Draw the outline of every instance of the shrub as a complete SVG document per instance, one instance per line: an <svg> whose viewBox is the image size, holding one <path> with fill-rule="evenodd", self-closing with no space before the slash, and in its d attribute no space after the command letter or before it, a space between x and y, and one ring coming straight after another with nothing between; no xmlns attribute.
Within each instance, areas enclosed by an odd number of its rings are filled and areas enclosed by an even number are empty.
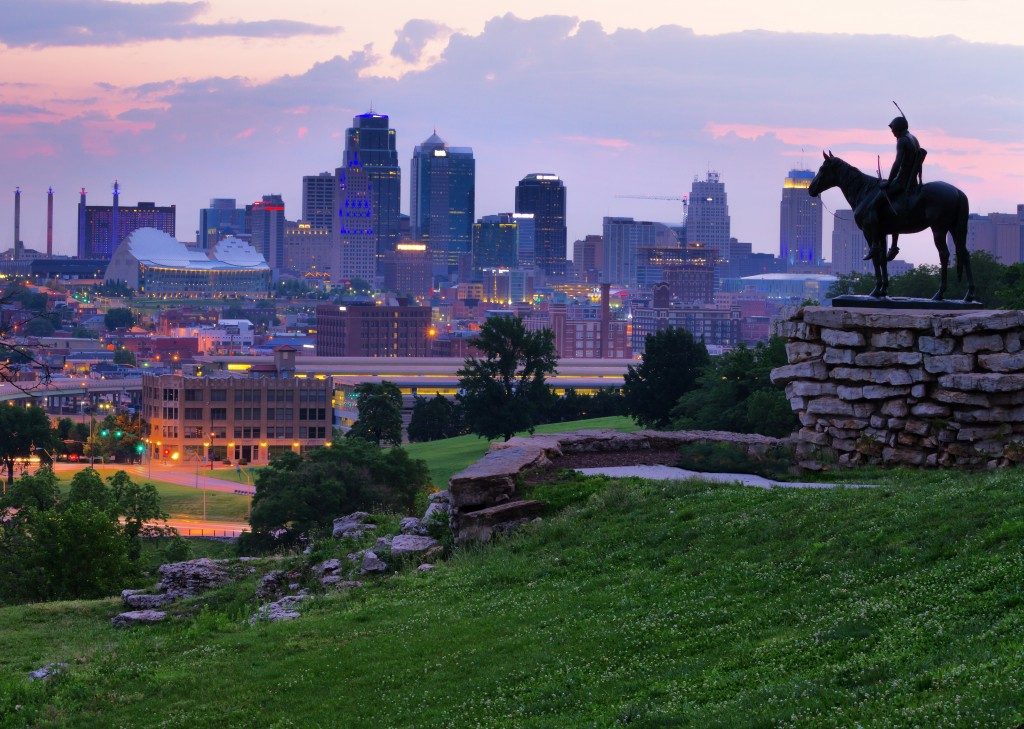
<svg viewBox="0 0 1024 729"><path fill-rule="evenodd" d="M744 446L731 443L714 443L705 442L686 444L680 447L677 466L684 469L703 472L753 474L772 479L783 480L789 476L792 470L793 458L792 450L783 446L777 446L769 449L762 455L752 456Z"/></svg>

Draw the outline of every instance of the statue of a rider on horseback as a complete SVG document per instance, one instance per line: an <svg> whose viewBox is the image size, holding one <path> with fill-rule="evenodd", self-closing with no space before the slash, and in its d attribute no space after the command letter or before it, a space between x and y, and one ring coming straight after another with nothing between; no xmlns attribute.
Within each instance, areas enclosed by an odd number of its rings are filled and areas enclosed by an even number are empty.
<svg viewBox="0 0 1024 729"><path fill-rule="evenodd" d="M899 251L897 243L899 235L919 232L927 228L931 229L940 260L942 284L932 299L943 300L946 291L949 256L947 236L953 235L958 279L965 274L968 285L964 301L973 301L974 285L966 243L969 206L966 194L945 182L922 183L922 166L927 153L909 130L908 119L901 113L888 125L897 140L897 154L887 180L881 180L862 173L831 153L823 153L824 162L807 190L813 197L832 187L839 187L854 211L854 219L868 242L868 255L864 258L874 263L876 285L870 296L881 298L887 296L888 282L887 263L895 258ZM891 247L886 252L886 237L892 235Z"/></svg>

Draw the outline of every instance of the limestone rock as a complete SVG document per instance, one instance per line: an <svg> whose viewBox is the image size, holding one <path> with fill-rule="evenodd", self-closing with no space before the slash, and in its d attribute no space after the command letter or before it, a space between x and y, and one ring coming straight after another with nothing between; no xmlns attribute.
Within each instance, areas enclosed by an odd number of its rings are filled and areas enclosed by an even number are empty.
<svg viewBox="0 0 1024 729"><path fill-rule="evenodd" d="M300 603L309 598L307 594L285 596L274 602L260 606L248 621L252 624L259 622L274 622L297 619L301 615L296 608Z"/></svg>
<svg viewBox="0 0 1024 729"><path fill-rule="evenodd" d="M974 357L968 354L952 354L950 355L932 355L924 357L924 368L927 372L935 374L962 373L971 372L974 367Z"/></svg>
<svg viewBox="0 0 1024 729"><path fill-rule="evenodd" d="M936 417L942 418L950 416L950 408L945 406L932 403L920 403L913 406L910 410L913 415L919 417Z"/></svg>
<svg viewBox="0 0 1024 729"><path fill-rule="evenodd" d="M796 363L819 358L824 351L824 347L819 344L813 344L808 342L798 341L786 343L787 358L789 363Z"/></svg>
<svg viewBox="0 0 1024 729"><path fill-rule="evenodd" d="M865 339L862 333L854 331L846 331L834 329L823 328L820 333L820 340L830 347L858 347L865 345Z"/></svg>
<svg viewBox="0 0 1024 729"><path fill-rule="evenodd" d="M418 518L413 516L402 518L399 529L402 534L421 535L425 535L427 531L426 525Z"/></svg>
<svg viewBox="0 0 1024 729"><path fill-rule="evenodd" d="M904 396L910 391L905 387L891 387L883 385L867 385L862 388L862 398L870 400L885 399L895 397Z"/></svg>
<svg viewBox="0 0 1024 729"><path fill-rule="evenodd" d="M371 550L367 550L363 554L359 571L363 574L378 573L383 573L387 571L388 567L386 563L382 560Z"/></svg>
<svg viewBox="0 0 1024 729"><path fill-rule="evenodd" d="M907 349L913 346L914 342L914 337L913 332L905 330L897 331L885 331L876 333L871 335L871 346L876 348L889 349Z"/></svg>
<svg viewBox="0 0 1024 729"><path fill-rule="evenodd" d="M831 372L834 379L894 386L909 385L914 383L915 379L910 370L896 369L864 368L847 367L837 367Z"/></svg>
<svg viewBox="0 0 1024 729"><path fill-rule="evenodd" d="M944 375L939 378L939 385L945 389L988 393L1012 392L1024 390L1024 374L976 373L960 373Z"/></svg>
<svg viewBox="0 0 1024 729"><path fill-rule="evenodd" d="M122 593L122 600L125 606L134 610L148 610L160 607L173 601L173 597L167 593L149 594L136 590L124 590Z"/></svg>
<svg viewBox="0 0 1024 729"><path fill-rule="evenodd" d="M160 579L159 588L173 598L194 596L202 592L228 583L232 579L225 567L225 561L205 558L161 565L158 569Z"/></svg>
<svg viewBox="0 0 1024 729"><path fill-rule="evenodd" d="M487 542L496 534L508 531L538 516L543 512L544 504L539 501L519 500L475 511L459 514L456 532L456 540L460 543L472 541Z"/></svg>
<svg viewBox="0 0 1024 729"><path fill-rule="evenodd" d="M65 672L68 665L66 662L50 662L37 669L31 671L28 675L29 681L49 680Z"/></svg>
<svg viewBox="0 0 1024 729"><path fill-rule="evenodd" d="M872 352L867 352L856 355L854 363L859 366L872 367L907 366L913 366L921 364L923 355L918 352L880 351L874 351Z"/></svg>
<svg viewBox="0 0 1024 729"><path fill-rule="evenodd" d="M1024 323L1024 314L1017 310L983 310L977 311L960 312L953 316L936 317L933 327L936 336L947 334L954 336L968 335L977 332L984 332L1001 331L1018 328ZM994 336L988 333L981 336ZM969 351L965 346L964 352Z"/></svg>
<svg viewBox="0 0 1024 729"><path fill-rule="evenodd" d="M784 385L794 380L826 380L828 376L828 370L822 362L804 362L779 367L774 369L770 374L771 381L777 385Z"/></svg>
<svg viewBox="0 0 1024 729"><path fill-rule="evenodd" d="M1024 352L1011 353L1007 353L983 354L978 356L978 361L981 366L990 371L1003 373L1008 372L1019 372L1024 370Z"/></svg>
<svg viewBox="0 0 1024 729"><path fill-rule="evenodd" d="M267 599L276 595L281 591L284 585L286 577L284 570L274 570L265 574L258 580L255 592L257 598L262 599Z"/></svg>
<svg viewBox="0 0 1024 729"><path fill-rule="evenodd" d="M435 567L435 565L429 563L420 564L417 568L417 571L422 572L427 572L432 571Z"/></svg>
<svg viewBox="0 0 1024 729"><path fill-rule="evenodd" d="M403 534L395 537L391 546L391 552L393 556L402 556L423 553L439 545L438 541L428 536L422 536L407 534Z"/></svg>
<svg viewBox="0 0 1024 729"><path fill-rule="evenodd" d="M951 338L943 338L927 336L921 336L918 342L918 350L923 353L934 355L947 355L953 352L955 345L955 340Z"/></svg>
<svg viewBox="0 0 1024 729"><path fill-rule="evenodd" d="M366 512L357 511L342 517L334 519L332 526L332 536L335 538L345 538L358 539L362 537L366 531L376 529L376 525L367 523L366 522L370 515Z"/></svg>
<svg viewBox="0 0 1024 729"><path fill-rule="evenodd" d="M838 365L850 365L854 364L856 354L854 350L835 348L831 348L826 349L822 360L827 364Z"/></svg>
<svg viewBox="0 0 1024 729"><path fill-rule="evenodd" d="M837 392L837 385L833 383L823 382L815 382L793 381L786 385L786 391L787 397L815 397L823 395L835 395Z"/></svg>
<svg viewBox="0 0 1024 729"><path fill-rule="evenodd" d="M853 415L852 405L848 402L835 398L823 397L811 401L807 406L807 411L814 414L845 415Z"/></svg>
<svg viewBox="0 0 1024 729"><path fill-rule="evenodd" d="M792 340L815 341L819 338L818 333L818 328L807 324L803 322L791 321L778 321L775 326L775 332L781 337Z"/></svg>
<svg viewBox="0 0 1024 729"><path fill-rule="evenodd" d="M124 612L112 617L111 622L114 627L131 627L136 625L151 624L163 621L167 618L167 613L163 611L153 610L138 610Z"/></svg>

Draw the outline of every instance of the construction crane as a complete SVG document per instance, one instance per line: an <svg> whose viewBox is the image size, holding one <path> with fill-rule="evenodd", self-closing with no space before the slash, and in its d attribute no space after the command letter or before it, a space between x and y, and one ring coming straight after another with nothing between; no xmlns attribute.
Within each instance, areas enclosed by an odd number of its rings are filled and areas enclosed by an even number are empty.
<svg viewBox="0 0 1024 729"><path fill-rule="evenodd" d="M619 199L632 199L657 200L681 202L683 207L682 224L686 224L688 209L688 195L674 196L642 195L631 195L621 194L614 196Z"/></svg>

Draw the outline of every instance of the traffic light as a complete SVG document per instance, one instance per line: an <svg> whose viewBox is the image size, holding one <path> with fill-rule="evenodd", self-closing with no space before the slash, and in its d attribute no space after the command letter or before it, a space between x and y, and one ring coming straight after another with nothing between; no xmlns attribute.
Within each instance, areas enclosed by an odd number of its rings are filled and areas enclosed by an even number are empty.
<svg viewBox="0 0 1024 729"><path fill-rule="evenodd" d="M142 443L138 443L135 447L136 452L139 454L143 454L145 451L145 445Z"/></svg>
<svg viewBox="0 0 1024 729"><path fill-rule="evenodd" d="M107 429L102 429L100 432L100 436L106 438L109 434L109 430Z"/></svg>
<svg viewBox="0 0 1024 729"><path fill-rule="evenodd" d="M114 434L116 439L121 439L123 435L123 431L121 430L116 430Z"/></svg>

